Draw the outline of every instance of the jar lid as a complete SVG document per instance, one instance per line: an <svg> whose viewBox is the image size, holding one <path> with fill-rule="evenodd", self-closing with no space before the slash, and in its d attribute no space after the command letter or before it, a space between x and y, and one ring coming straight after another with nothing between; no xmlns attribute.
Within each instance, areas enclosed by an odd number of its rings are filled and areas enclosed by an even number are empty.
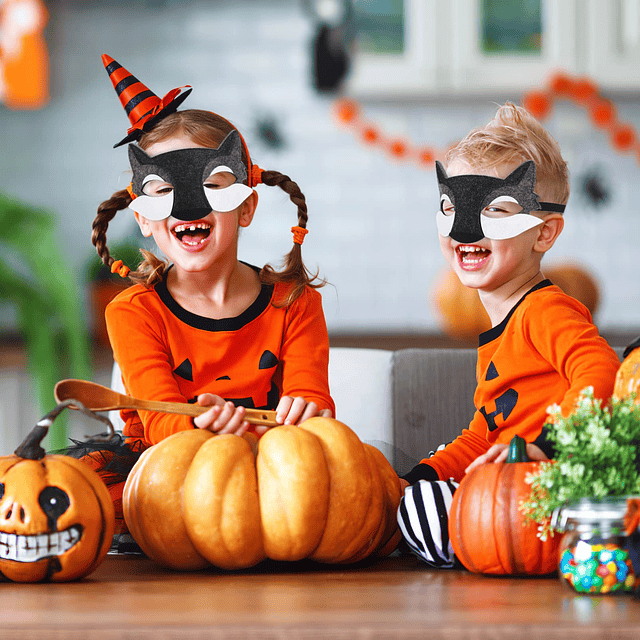
<svg viewBox="0 0 640 640"><path fill-rule="evenodd" d="M622 526L627 509L627 496L611 497L599 499L595 498L584 498L575 503L563 506L554 511L551 522L551 527L561 532L572 528L578 524L602 524L609 527L614 524Z"/></svg>

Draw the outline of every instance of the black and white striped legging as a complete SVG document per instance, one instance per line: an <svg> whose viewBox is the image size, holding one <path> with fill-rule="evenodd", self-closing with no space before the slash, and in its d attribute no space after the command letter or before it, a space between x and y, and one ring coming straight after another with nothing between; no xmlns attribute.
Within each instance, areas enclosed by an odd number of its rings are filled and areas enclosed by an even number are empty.
<svg viewBox="0 0 640 640"><path fill-rule="evenodd" d="M434 481L420 480L415 484L406 488L398 509L398 522L404 537L412 552L428 564L438 568L452 568L455 564L455 556L448 536L448 515L451 505L453 495L458 484L452 480L444 481Z"/></svg>

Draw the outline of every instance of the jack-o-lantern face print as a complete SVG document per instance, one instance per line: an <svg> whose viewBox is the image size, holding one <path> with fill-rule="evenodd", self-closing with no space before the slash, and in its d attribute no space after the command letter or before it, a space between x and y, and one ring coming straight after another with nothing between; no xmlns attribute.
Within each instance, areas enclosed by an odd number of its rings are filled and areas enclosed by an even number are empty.
<svg viewBox="0 0 640 640"><path fill-rule="evenodd" d="M113 506L106 488L96 474L83 462L66 456L50 455L38 460L25 459L15 456L0 458L0 572L9 579L20 582L53 581L69 581L88 574L101 562L110 546L114 527Z"/></svg>

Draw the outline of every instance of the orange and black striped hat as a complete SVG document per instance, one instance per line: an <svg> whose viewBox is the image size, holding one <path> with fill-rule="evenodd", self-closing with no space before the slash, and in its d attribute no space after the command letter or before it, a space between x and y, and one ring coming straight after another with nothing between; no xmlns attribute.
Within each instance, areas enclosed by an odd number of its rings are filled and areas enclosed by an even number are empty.
<svg viewBox="0 0 640 640"><path fill-rule="evenodd" d="M103 63L121 103L127 114L132 126L128 129L126 138L115 144L114 148L129 142L138 140L142 134L151 130L155 124L171 113L175 112L192 90L190 86L181 87L172 90L161 99L110 56L103 54L102 59Z"/></svg>

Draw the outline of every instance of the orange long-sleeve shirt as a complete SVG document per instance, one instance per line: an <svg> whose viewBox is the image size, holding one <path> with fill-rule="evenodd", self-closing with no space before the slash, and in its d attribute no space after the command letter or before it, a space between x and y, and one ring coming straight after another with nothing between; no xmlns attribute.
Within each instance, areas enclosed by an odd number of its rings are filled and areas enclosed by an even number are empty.
<svg viewBox="0 0 640 640"><path fill-rule="evenodd" d="M420 462L433 468L439 478L461 480L465 469L473 460L484 453L495 443L508 443L516 433L530 443L540 436L550 405L559 404L564 415L570 413L580 392L591 385L597 398L608 399L613 391L615 376L620 364L617 355L599 334L586 307L547 280L526 293L501 323L480 335L476 375L478 382L474 398L476 411L468 429L442 450Z"/></svg>
<svg viewBox="0 0 640 640"><path fill-rule="evenodd" d="M335 410L328 383L329 342L320 293L308 287L301 297L286 308L276 308L270 303L274 299L281 300L289 285L263 286L255 302L238 317L216 320L195 315L180 307L172 297L163 281L151 289L137 284L119 294L108 306L106 312L107 327L115 359L121 368L125 389L129 395L143 399L176 402L193 402L200 393L213 393L246 407L274 409L282 395L302 396L308 401L314 401L320 409ZM189 417L162 413L126 410L122 414L125 424L123 432L128 442L141 441L143 448L156 443L177 431L193 428Z"/></svg>

